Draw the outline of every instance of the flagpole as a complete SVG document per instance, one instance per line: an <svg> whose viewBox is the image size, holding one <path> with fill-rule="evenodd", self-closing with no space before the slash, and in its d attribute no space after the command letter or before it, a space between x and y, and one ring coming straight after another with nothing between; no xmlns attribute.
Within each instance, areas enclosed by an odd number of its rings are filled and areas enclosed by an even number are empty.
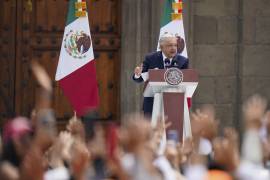
<svg viewBox="0 0 270 180"><path fill-rule="evenodd" d="M74 111L74 119L76 122L77 118L76 111Z"/></svg>

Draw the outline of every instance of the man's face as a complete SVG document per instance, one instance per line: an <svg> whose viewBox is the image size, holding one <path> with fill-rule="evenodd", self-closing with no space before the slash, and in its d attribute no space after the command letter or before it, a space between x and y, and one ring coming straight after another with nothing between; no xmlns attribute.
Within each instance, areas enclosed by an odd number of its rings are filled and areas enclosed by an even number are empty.
<svg viewBox="0 0 270 180"><path fill-rule="evenodd" d="M175 56L177 52L177 39L174 37L169 37L165 39L163 43L162 43L160 47L162 52L164 53L167 58L171 58Z"/></svg>

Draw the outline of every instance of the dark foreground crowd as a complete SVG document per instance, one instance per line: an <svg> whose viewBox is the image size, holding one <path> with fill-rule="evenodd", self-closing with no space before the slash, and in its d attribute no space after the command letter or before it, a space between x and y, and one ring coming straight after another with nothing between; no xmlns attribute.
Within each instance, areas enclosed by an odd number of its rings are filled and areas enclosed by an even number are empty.
<svg viewBox="0 0 270 180"><path fill-rule="evenodd" d="M65 130L57 133L55 125L55 118L50 107L52 89L50 80L43 68L36 64L32 65L33 72L42 88L38 102L30 118L22 117L17 117L6 122L1 133L0 159L0 180L7 180L21 179L26 180L67 180L71 179L82 180L86 179L93 180L113 179L126 180L227 180L235 179L244 180L270 180L270 135L270 113L267 109L267 100L257 95L250 97L243 105L242 127L240 132L231 127L221 127L215 116L214 106L205 106L191 113L192 137L179 142L168 139L164 154L158 152L163 133L171 123L160 119L155 127L151 127L150 120L139 114L132 114L125 117L121 120L121 125L97 122L93 123L91 133L86 133L84 124L75 116L70 120ZM231 121L226 118L221 121Z"/></svg>

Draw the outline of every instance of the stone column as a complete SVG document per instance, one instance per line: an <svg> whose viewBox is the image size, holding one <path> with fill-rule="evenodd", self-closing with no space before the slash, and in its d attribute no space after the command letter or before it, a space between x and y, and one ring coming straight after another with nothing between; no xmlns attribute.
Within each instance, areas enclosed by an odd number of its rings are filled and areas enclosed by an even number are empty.
<svg viewBox="0 0 270 180"><path fill-rule="evenodd" d="M142 99L143 101L142 90L143 84L138 84L132 81L132 75L135 67L143 62L144 56L148 53L156 50L157 42L159 33L161 9L163 0L122 0L122 23L121 46L121 86L121 116L128 113L141 111L142 107Z"/></svg>

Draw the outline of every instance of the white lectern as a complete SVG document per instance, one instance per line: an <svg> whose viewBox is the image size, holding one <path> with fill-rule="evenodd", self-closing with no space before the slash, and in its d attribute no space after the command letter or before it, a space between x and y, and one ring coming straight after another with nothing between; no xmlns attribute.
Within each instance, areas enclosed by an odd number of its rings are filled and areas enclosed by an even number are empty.
<svg viewBox="0 0 270 180"><path fill-rule="evenodd" d="M180 70L176 68L172 68L168 69L155 69L149 70L148 75L148 81L146 84L144 92L144 97L154 97L154 100L152 116L152 125L155 126L159 116L163 117L167 117L168 121L172 123L168 130L176 130L179 135L179 139L181 142L184 138L192 136L191 129L189 111L187 102L187 98L191 98L198 84L198 73L193 69L188 69Z"/></svg>

